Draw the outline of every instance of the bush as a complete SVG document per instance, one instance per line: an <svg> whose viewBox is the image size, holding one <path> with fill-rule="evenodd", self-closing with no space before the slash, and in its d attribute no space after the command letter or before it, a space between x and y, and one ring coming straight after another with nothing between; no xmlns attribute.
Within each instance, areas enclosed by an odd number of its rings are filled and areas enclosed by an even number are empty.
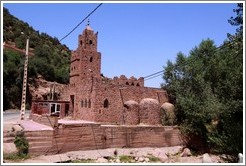
<svg viewBox="0 0 246 166"><path fill-rule="evenodd" d="M21 156L27 156L28 154L29 144L26 138L25 137L24 132L22 131L18 131L15 137L15 139L14 143L16 146L18 150L18 155Z"/></svg>
<svg viewBox="0 0 246 166"><path fill-rule="evenodd" d="M130 163L135 159L131 156L126 155L123 155L119 156L120 161L124 163Z"/></svg>

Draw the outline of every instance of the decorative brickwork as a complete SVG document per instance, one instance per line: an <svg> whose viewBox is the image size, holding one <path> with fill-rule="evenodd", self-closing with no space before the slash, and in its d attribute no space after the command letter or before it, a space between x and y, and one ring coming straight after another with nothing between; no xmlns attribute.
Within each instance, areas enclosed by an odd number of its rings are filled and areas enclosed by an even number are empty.
<svg viewBox="0 0 246 166"><path fill-rule="evenodd" d="M161 89L144 87L144 77L137 78L133 77L128 78L122 74L120 77L108 78L101 74L101 53L97 51L97 41L98 33L95 33L88 24L85 29L78 38L78 48L72 52L70 68L70 83L63 91L61 100L66 101L70 101L70 112L72 112L74 119L80 119L110 124L135 124L139 122L139 118L134 116L141 116L136 112L137 108L129 106L130 110L127 110L125 102L132 100L139 104L144 98L151 98L157 100L159 105L155 107L151 110L158 109L164 103L168 101L167 92ZM148 124L159 124L159 119L153 119L149 123L147 118L141 122ZM148 110L137 110L141 112ZM159 112L159 109L154 111ZM134 117L130 118L129 115Z"/></svg>

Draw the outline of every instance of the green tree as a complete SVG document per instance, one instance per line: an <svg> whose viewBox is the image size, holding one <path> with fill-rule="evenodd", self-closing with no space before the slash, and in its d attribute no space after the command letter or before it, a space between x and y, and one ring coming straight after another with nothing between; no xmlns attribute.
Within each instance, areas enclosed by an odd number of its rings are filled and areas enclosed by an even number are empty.
<svg viewBox="0 0 246 166"><path fill-rule="evenodd" d="M174 102L179 125L180 124L181 130L187 141L187 145L194 149L201 150L209 150L214 152L230 154L236 158L238 153L243 152L243 52L242 19L242 5L238 3L238 9L233 10L238 14L235 18L231 18L229 22L233 25L239 26L235 35L228 35L229 40L224 42L222 46L216 48L216 47L211 40L202 41L200 45L191 50L188 56L186 56L181 53L178 54L175 62L173 63L169 61L164 69L164 81L163 88L167 89L170 97ZM199 143L193 141L196 141L200 139ZM204 145L199 147L194 145Z"/></svg>
<svg viewBox="0 0 246 166"><path fill-rule="evenodd" d="M28 83L36 86L35 78L37 78L38 74L42 75L46 80L51 81L55 81L59 83L68 83L69 79L69 68L71 51L69 49L66 45L62 45L57 38L54 38L45 33L40 33L36 31L26 23L11 15L7 9L3 7L3 37L5 42L9 44L18 48L25 49L26 43L26 39L28 36L30 40L29 46L31 51L34 55L29 57L28 70ZM24 57L23 53L13 52L7 48L4 50L3 61L3 85L4 105L4 109L15 108L20 108L23 73L24 61ZM31 106L31 96L29 93L28 85L27 88L27 100ZM25 36L20 33L24 31Z"/></svg>
<svg viewBox="0 0 246 166"><path fill-rule="evenodd" d="M217 152L226 152L234 155L236 159L238 153L243 151L243 34L243 5L238 3L238 8L233 10L236 12L237 16L229 20L229 23L234 26L238 26L236 33L234 35L228 34L229 42L224 43L224 48L220 50L219 57L220 63L218 76L219 80L217 80L217 91L216 93L219 99L223 103L223 107L219 118L218 125L214 133L211 134L210 138L210 142L214 144Z"/></svg>
<svg viewBox="0 0 246 166"><path fill-rule="evenodd" d="M20 72L21 65L23 64L23 61L18 53L11 51L4 51L3 54L3 94L5 95L4 100L4 108L6 109L10 107L13 108L18 107L20 106L20 102L19 98L21 98L21 87L22 83L20 84L18 80L20 80L19 79L23 73ZM22 79L19 81L22 82Z"/></svg>
<svg viewBox="0 0 246 166"><path fill-rule="evenodd" d="M210 84L206 79L206 77L210 71L208 66L209 65L216 48L211 40L201 41L201 44L193 49L188 57L184 56L181 52L177 56L176 63L169 62L165 69L164 78L167 81L163 88L167 89L171 96L171 98L175 98L176 111L178 122L181 126L183 134L187 137L187 143L191 148L196 149L206 149L206 140L208 139L207 132L207 126L212 120L212 119L216 118L216 114L219 110L220 106L215 96L212 92ZM200 147L196 146L192 146L192 142L194 139L202 141L199 145L204 145Z"/></svg>

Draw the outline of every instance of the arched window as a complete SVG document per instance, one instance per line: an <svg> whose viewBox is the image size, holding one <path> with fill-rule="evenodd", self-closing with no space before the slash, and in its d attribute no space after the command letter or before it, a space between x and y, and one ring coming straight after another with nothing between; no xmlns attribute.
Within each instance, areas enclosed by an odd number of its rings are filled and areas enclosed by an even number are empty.
<svg viewBox="0 0 246 166"><path fill-rule="evenodd" d="M81 107L85 106L84 105L83 99L81 102Z"/></svg>
<svg viewBox="0 0 246 166"><path fill-rule="evenodd" d="M85 107L87 107L87 99L85 99Z"/></svg>
<svg viewBox="0 0 246 166"><path fill-rule="evenodd" d="M91 40L89 40L89 44L92 45L93 43L93 41Z"/></svg>
<svg viewBox="0 0 246 166"><path fill-rule="evenodd" d="M128 81L127 83L126 81L126 85L129 85Z"/></svg>
<svg viewBox="0 0 246 166"><path fill-rule="evenodd" d="M91 100L89 98L88 104L88 108L91 108Z"/></svg>
<svg viewBox="0 0 246 166"><path fill-rule="evenodd" d="M93 57L90 57L90 62L92 62L93 61Z"/></svg>
<svg viewBox="0 0 246 166"><path fill-rule="evenodd" d="M134 85L133 81L131 85L134 86Z"/></svg>
<svg viewBox="0 0 246 166"><path fill-rule="evenodd" d="M82 46L82 40L80 40L80 46Z"/></svg>
<svg viewBox="0 0 246 166"><path fill-rule="evenodd" d="M108 99L105 99L104 102L104 108L108 108L109 107L109 103Z"/></svg>
<svg viewBox="0 0 246 166"><path fill-rule="evenodd" d="M138 82L136 86L140 86Z"/></svg>

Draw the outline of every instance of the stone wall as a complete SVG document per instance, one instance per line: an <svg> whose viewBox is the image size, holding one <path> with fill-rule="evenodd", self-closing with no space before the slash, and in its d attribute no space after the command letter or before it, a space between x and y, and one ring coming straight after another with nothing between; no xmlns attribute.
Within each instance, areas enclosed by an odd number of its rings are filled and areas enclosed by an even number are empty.
<svg viewBox="0 0 246 166"><path fill-rule="evenodd" d="M119 76L121 77L108 78L101 74L101 53L97 51L97 34L88 25L78 38L78 48L72 53L70 67L70 83L68 89L63 91L62 100L70 101L70 109L73 113L73 117L76 119L80 119L98 122L108 124L136 124L134 118L130 118L126 119L127 114L131 112L125 110L124 103L131 100L140 103L145 98L149 98L157 100L161 106L164 103L168 101L168 97L166 91L158 88L154 88L144 87L144 77L137 78L133 77L128 78L124 75ZM159 119L155 123L156 118L152 119L151 122L147 122L152 118L145 118L144 124L159 124ZM150 112L151 115L160 112L159 108L153 107ZM153 109L157 108L157 110Z"/></svg>
<svg viewBox="0 0 246 166"><path fill-rule="evenodd" d="M131 100L124 103L123 115L124 119L123 124L132 125L136 125L140 123L139 107L139 104L135 101Z"/></svg>
<svg viewBox="0 0 246 166"><path fill-rule="evenodd" d="M54 154L68 152L68 151L85 150L101 149L110 148L122 148L126 147L130 148L137 147L161 147L182 145L183 143L181 139L179 129L174 127L150 126L125 126L111 125L89 124L71 124L67 125L63 125L53 131L53 137L50 142L45 144L45 147L39 146L38 140L42 142L42 140L32 139L40 136L45 137L45 131L39 131L43 133L41 135L36 131L32 134L29 132L27 139L29 140L30 147L29 151L31 155L37 155ZM50 130L48 133L50 134Z"/></svg>
<svg viewBox="0 0 246 166"><path fill-rule="evenodd" d="M150 98L154 99L159 102L160 106L169 100L165 91L159 89L143 87L139 86L123 85L117 85L110 82L103 82L101 79L95 78L92 79L82 80L81 79L80 84L84 86L79 86L75 87L75 90L71 90L70 92L74 92L74 118L104 123L119 124L125 124L124 121L125 112L124 103L131 100L135 101L139 103L145 98ZM155 107L157 113L159 110L159 108ZM151 122L146 124L155 124ZM72 106L70 103L70 109Z"/></svg>
<svg viewBox="0 0 246 166"><path fill-rule="evenodd" d="M150 98L146 98L142 100L141 100L139 108L140 107L139 115L140 117L140 123L154 125L159 125L161 124L160 111L161 108L159 102L155 99Z"/></svg>
<svg viewBox="0 0 246 166"><path fill-rule="evenodd" d="M39 115L37 114L30 114L30 119L31 119L35 122L45 125L53 127L57 127L58 125L58 117L56 116L50 116L46 114Z"/></svg>

